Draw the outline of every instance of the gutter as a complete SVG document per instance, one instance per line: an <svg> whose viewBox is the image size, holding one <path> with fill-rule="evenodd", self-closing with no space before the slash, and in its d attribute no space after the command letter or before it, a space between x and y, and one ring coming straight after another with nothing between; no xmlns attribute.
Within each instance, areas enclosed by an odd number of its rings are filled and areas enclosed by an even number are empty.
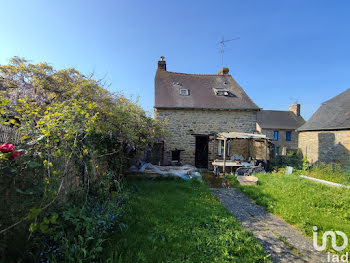
<svg viewBox="0 0 350 263"><path fill-rule="evenodd" d="M303 129L299 130L299 129L295 130L298 132L308 132L323 131L337 131L346 130L350 130L350 127L343 127L339 128L340 127L336 128L329 128L313 129Z"/></svg>
<svg viewBox="0 0 350 263"><path fill-rule="evenodd" d="M185 109L196 110L200 109L205 110L234 110L251 111L258 111L261 109L259 108L215 108L197 107L169 107L155 106L152 108L157 109Z"/></svg>

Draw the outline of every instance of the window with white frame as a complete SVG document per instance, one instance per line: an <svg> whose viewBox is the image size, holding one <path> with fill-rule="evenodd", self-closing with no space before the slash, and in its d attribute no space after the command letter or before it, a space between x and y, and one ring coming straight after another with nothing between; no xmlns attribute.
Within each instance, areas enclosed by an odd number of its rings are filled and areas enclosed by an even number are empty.
<svg viewBox="0 0 350 263"><path fill-rule="evenodd" d="M180 89L180 95L187 96L189 95L189 90L187 89Z"/></svg>
<svg viewBox="0 0 350 263"><path fill-rule="evenodd" d="M223 156L224 152L224 142L223 140L219 140L218 143L218 154L219 156ZM229 156L229 150L230 150L229 146L229 142L227 140L226 145L226 155Z"/></svg>

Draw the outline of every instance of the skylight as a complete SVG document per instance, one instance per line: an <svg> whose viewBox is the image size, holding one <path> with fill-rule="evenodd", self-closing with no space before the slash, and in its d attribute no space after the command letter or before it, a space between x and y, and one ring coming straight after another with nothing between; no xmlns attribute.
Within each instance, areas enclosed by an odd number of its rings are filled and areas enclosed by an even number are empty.
<svg viewBox="0 0 350 263"><path fill-rule="evenodd" d="M231 97L235 97L235 96L230 90L223 88L213 88L215 95L220 96Z"/></svg>
<svg viewBox="0 0 350 263"><path fill-rule="evenodd" d="M216 92L216 95L219 96L229 96L229 91L224 90L220 90Z"/></svg>
<svg viewBox="0 0 350 263"><path fill-rule="evenodd" d="M180 89L180 95L187 96L189 95L189 90L187 89Z"/></svg>

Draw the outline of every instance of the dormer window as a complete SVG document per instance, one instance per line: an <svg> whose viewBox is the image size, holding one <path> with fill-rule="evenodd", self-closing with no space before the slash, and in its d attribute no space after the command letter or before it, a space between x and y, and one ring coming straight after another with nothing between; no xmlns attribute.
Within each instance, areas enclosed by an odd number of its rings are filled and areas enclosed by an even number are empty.
<svg viewBox="0 0 350 263"><path fill-rule="evenodd" d="M216 92L216 95L219 96L229 96L229 91L221 90L220 90Z"/></svg>
<svg viewBox="0 0 350 263"><path fill-rule="evenodd" d="M214 89L213 88L215 95L220 96L230 97L234 97L235 96L230 90L222 88L215 88Z"/></svg>
<svg viewBox="0 0 350 263"><path fill-rule="evenodd" d="M182 89L184 88L180 89L180 95L185 96L189 96L189 90L187 89Z"/></svg>

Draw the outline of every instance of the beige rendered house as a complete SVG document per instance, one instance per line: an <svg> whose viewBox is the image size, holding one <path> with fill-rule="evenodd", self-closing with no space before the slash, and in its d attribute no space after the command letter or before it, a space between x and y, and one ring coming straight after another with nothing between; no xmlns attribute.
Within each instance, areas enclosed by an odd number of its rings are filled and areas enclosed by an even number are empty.
<svg viewBox="0 0 350 263"><path fill-rule="evenodd" d="M339 163L346 166L350 165L350 88L335 97L323 103L320 108L316 111L306 123L298 129L299 135L299 147L305 157L306 155L310 163L322 162L327 163Z"/></svg>
<svg viewBox="0 0 350 263"><path fill-rule="evenodd" d="M200 168L208 168L213 160L222 156L223 150L223 146L218 141L214 140L217 133L224 132L236 132L253 133L256 128L257 113L260 109L249 97L229 73L229 68L223 68L216 74L187 74L167 71L166 64L163 56L158 63L158 67L155 78L155 97L154 116L158 119L168 121L168 135L163 145L162 164L167 165L181 161L181 163L194 165ZM238 140L229 145L228 155L239 154L246 158L249 156L247 140Z"/></svg>

